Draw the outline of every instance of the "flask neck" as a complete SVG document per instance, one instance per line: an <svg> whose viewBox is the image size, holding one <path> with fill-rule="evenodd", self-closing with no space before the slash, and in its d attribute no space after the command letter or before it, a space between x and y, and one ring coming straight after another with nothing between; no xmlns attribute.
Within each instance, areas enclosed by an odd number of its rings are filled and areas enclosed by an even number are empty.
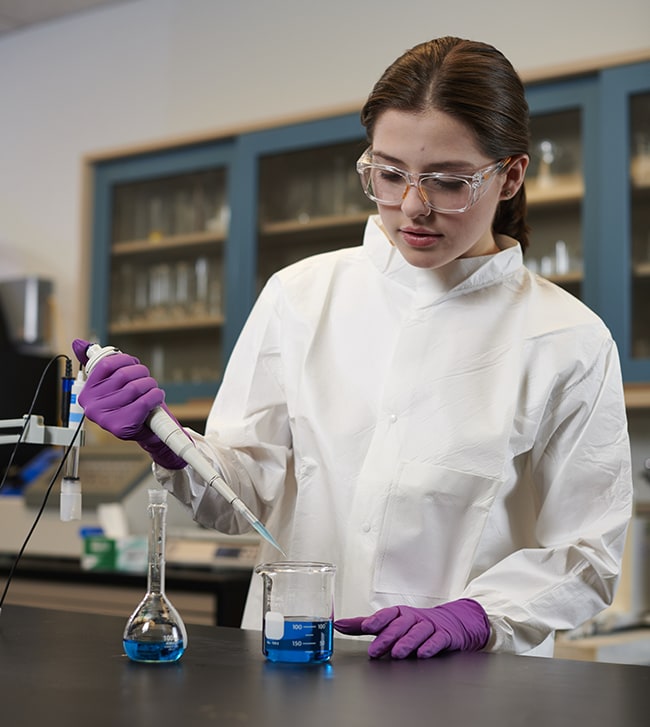
<svg viewBox="0 0 650 727"><path fill-rule="evenodd" d="M166 512L167 508L166 504L149 504L149 511L151 524L148 547L148 592L153 593L164 594L165 584L165 549L166 527Z"/></svg>

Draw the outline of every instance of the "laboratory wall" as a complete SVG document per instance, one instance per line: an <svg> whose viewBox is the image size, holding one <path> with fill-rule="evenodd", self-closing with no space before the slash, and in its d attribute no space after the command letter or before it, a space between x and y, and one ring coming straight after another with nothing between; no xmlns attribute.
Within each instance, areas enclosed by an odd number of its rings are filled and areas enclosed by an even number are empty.
<svg viewBox="0 0 650 727"><path fill-rule="evenodd" d="M88 251L83 222L84 194L88 192L82 172L84 155L122 147L282 120L297 115L329 112L359 106L379 74L401 51L427 38L449 33L484 40L502 49L524 75L566 65L585 64L650 48L650 4L645 0L571 0L522 1L506 0L445 3L420 0L398 3L394 0L227 0L129 0L0 37L0 278L19 274L40 275L53 279L56 291L55 346L68 353L71 338L86 334L88 289L84 273Z"/></svg>

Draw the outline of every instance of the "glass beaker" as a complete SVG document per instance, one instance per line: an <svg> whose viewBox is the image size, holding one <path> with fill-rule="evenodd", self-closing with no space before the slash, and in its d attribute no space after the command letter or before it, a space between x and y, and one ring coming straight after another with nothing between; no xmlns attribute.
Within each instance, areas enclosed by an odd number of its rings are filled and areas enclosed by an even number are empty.
<svg viewBox="0 0 650 727"><path fill-rule="evenodd" d="M263 612L262 616L263 646L262 650L267 659L274 662L315 663L328 661L332 655L333 649L334 587L335 566L329 563L288 561L258 565L254 571L263 577Z"/></svg>
<svg viewBox="0 0 650 727"><path fill-rule="evenodd" d="M185 626L179 614L164 593L165 577L165 534L167 503L167 490L150 489L148 510L151 520L148 553L148 585L146 594L129 619L123 633L123 649L131 660L139 662L175 662L181 657L187 647L187 635Z"/></svg>

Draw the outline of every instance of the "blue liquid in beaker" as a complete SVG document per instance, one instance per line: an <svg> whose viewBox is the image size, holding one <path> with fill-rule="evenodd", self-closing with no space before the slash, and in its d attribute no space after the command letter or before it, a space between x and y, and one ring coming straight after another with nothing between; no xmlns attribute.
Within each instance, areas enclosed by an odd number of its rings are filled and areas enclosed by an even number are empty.
<svg viewBox="0 0 650 727"><path fill-rule="evenodd" d="M137 640L123 639L123 647L127 656L134 661L151 663L156 662L172 662L176 661L181 657L185 650L185 645L182 640L178 641L163 642L159 641L146 642Z"/></svg>
<svg viewBox="0 0 650 727"><path fill-rule="evenodd" d="M284 627L284 634L282 639L269 639L264 635L263 653L270 661L277 662L306 663L315 663L326 662L331 658L333 651L333 619L306 620L299 618L285 618Z"/></svg>

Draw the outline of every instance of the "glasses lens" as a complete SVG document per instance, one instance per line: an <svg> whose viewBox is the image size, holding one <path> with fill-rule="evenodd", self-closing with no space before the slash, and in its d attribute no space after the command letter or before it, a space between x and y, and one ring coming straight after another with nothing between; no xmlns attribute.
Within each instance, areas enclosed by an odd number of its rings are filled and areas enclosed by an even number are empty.
<svg viewBox="0 0 650 727"><path fill-rule="evenodd" d="M387 204L400 204L402 199L407 182L406 178L396 171L373 166L367 166L361 170L361 174L364 190L369 197L375 201Z"/></svg>
<svg viewBox="0 0 650 727"><path fill-rule="evenodd" d="M469 205L471 188L468 181L451 176L438 176L434 177L426 178L421 179L420 187L432 208L442 211L457 211L465 209Z"/></svg>
<svg viewBox="0 0 650 727"><path fill-rule="evenodd" d="M464 209L469 205L471 189L467 181L452 176L438 175L438 176L421 178L419 187L431 208L441 211L459 211ZM361 168L360 172L365 193L374 201L390 205L398 205L402 202L408 181L405 175L396 170L379 166L369 165Z"/></svg>

